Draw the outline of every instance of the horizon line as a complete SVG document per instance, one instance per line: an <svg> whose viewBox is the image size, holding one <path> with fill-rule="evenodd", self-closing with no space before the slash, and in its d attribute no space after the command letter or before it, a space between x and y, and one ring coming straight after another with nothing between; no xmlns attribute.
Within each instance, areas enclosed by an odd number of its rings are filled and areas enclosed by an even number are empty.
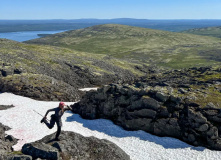
<svg viewBox="0 0 221 160"><path fill-rule="evenodd" d="M210 18L210 19L209 18L201 19L187 19L189 18L185 19L177 19L179 18L175 19L152 19L136 18L105 18L107 19L103 18L80 18L76 19L0 19L0 21L6 20L11 21L28 20L26 21L37 20L35 21L42 20L108 20L123 19L127 19L138 20L221 20L221 19L214 19Z"/></svg>

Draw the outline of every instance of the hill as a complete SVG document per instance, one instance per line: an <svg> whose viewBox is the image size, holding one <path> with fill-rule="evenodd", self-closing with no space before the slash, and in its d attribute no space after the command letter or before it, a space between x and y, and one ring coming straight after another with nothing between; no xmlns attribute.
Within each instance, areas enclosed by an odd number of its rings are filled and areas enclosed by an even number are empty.
<svg viewBox="0 0 221 160"><path fill-rule="evenodd" d="M61 48L53 46L47 46L33 45L21 43L4 39L0 39L0 92L12 92L21 95L43 100L58 100L75 101L80 98L81 94L77 89L84 87L97 86L112 82L121 82L133 80L136 76L145 74L140 71L136 70L137 64L130 63L126 61L120 61L117 59L108 57L104 55L92 54L84 52L76 51L65 48Z"/></svg>
<svg viewBox="0 0 221 160"><path fill-rule="evenodd" d="M184 31L182 32L185 33L194 34L198 35L209 36L220 38L221 38L221 27L207 27L205 28L197 28Z"/></svg>
<svg viewBox="0 0 221 160"><path fill-rule="evenodd" d="M193 66L198 66L220 64L220 55L215 53L220 51L221 47L220 45L221 41L220 39L195 35L163 31L122 25L110 24L103 25L99 25L82 29L64 32L41 38L28 41L26 43L50 45L62 47L79 51L103 55L109 55L113 57L132 61L136 63L152 64L156 64L159 66L174 68L181 68Z"/></svg>
<svg viewBox="0 0 221 160"><path fill-rule="evenodd" d="M0 92L13 92L13 93L43 100L59 100L74 101L79 100L82 94L78 89L85 87L99 86L110 83L121 83L133 81L139 77L147 75L154 72L159 72L154 66L164 68L176 68L174 69L197 66L219 65L221 60L220 52L221 48L220 44L221 40L217 38L155 30L143 28L126 26L124 25L106 24L108 25L100 25L78 30L65 32L21 43L4 39L0 39Z"/></svg>

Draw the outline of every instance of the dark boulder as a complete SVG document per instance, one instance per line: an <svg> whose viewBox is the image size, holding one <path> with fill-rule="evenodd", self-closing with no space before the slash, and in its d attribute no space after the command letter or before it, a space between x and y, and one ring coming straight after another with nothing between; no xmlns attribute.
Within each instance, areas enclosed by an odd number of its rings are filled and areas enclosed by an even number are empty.
<svg viewBox="0 0 221 160"><path fill-rule="evenodd" d="M153 133L154 127L153 129L154 123L153 124L152 119L142 118L138 118L140 119L133 119L124 121L124 124L121 125L125 127L124 128L131 130L143 130L147 132Z"/></svg>
<svg viewBox="0 0 221 160"><path fill-rule="evenodd" d="M32 156L35 159L39 158L43 159L54 160L65 160L74 159L89 160L87 159L94 160L98 160L96 159L103 160L109 159L116 160L127 160L131 158L123 151L123 150L113 143L107 140L95 138L96 137L83 137L82 135L72 132L62 132L60 136L60 141L54 141L53 139L55 135L55 133L51 135L49 135L38 141L26 144L22 147L22 153Z"/></svg>
<svg viewBox="0 0 221 160"><path fill-rule="evenodd" d="M151 119L155 118L157 112L153 110L149 109L142 109L138 111L136 111L138 110L134 111L133 115L138 116L136 117L147 118L153 118Z"/></svg>
<svg viewBox="0 0 221 160"><path fill-rule="evenodd" d="M203 116L203 114L199 112L194 111L193 109L189 109L188 112L189 110L188 114L188 118L191 122L195 123L199 123L203 124L207 122L207 118Z"/></svg>
<svg viewBox="0 0 221 160"><path fill-rule="evenodd" d="M164 93L157 92L156 94L156 98L160 101L162 102L166 102L169 98L169 96L164 94Z"/></svg>
<svg viewBox="0 0 221 160"><path fill-rule="evenodd" d="M0 105L0 110L4 110L14 107L13 105Z"/></svg>
<svg viewBox="0 0 221 160"><path fill-rule="evenodd" d="M44 143L40 142L36 142L36 143L27 144L23 145L22 149L22 153L28 155L32 156L33 159L41 158L42 159L46 159L55 160L59 159L59 154L58 150L50 145L48 145Z"/></svg>
<svg viewBox="0 0 221 160"><path fill-rule="evenodd" d="M168 136L173 137L180 138L181 134L181 130L179 124L178 125L178 120L174 118L167 119L161 118L163 119L158 119L154 124L154 132L156 135L163 136Z"/></svg>
<svg viewBox="0 0 221 160"><path fill-rule="evenodd" d="M144 97L142 97L143 106L148 109L157 110L161 107L160 106L159 102L152 98Z"/></svg>

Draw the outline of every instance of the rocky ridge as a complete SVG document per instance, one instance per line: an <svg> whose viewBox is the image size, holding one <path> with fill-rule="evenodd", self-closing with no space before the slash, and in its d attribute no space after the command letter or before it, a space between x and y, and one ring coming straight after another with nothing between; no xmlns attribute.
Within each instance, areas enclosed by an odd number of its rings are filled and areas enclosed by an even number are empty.
<svg viewBox="0 0 221 160"><path fill-rule="evenodd" d="M17 142L17 141L14 137L10 135L6 135L5 132L6 131L10 129L9 127L5 126L4 125L0 123L0 160L17 160L15 159L21 160L19 159L24 158L24 160L32 160L27 158L30 157L25 155L20 155L16 153L13 152L13 150L12 146L16 144Z"/></svg>
<svg viewBox="0 0 221 160"><path fill-rule="evenodd" d="M103 118L109 119L126 129L131 130L142 130L160 136L165 136L174 137L193 145L198 146L204 146L211 149L217 150L221 150L221 129L220 125L221 121L221 112L219 108L220 101L209 102L211 95L217 94L218 98L220 94L220 80L217 76L219 77L220 69L213 69L209 67L207 68L194 68L187 70L180 70L166 72L161 74L157 73L151 77L147 77L141 81L138 81L133 84L127 85L111 84L100 88L96 91L89 91L82 99L82 100L72 106L73 112L79 114L84 118L90 119ZM197 103L197 100L201 98L201 93L205 95L204 99L208 99L208 103L205 105L206 100L202 103ZM202 89L202 87L207 88L212 87L212 93L211 90ZM194 94L194 98L190 97Z"/></svg>

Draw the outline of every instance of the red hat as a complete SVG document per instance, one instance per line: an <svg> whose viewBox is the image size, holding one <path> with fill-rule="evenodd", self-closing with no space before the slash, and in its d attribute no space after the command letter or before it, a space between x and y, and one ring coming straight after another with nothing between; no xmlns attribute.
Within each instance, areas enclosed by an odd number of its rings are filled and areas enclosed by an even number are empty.
<svg viewBox="0 0 221 160"><path fill-rule="evenodd" d="M65 103L64 102L60 102L59 105L65 106Z"/></svg>

